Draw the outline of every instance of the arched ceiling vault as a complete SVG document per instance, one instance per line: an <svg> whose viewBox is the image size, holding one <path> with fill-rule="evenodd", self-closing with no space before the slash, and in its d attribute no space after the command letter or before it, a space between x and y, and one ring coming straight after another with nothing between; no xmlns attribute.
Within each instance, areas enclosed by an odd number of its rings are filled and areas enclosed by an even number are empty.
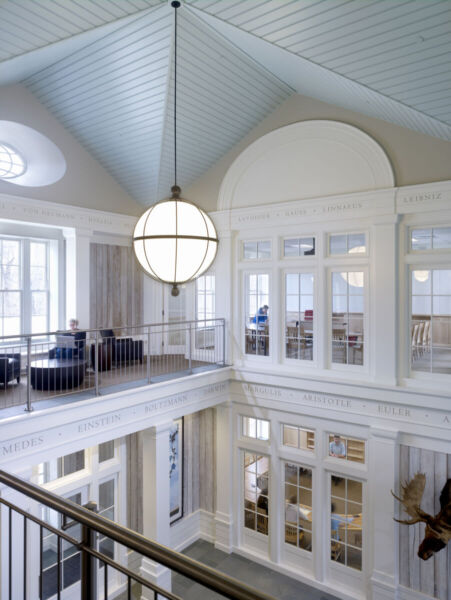
<svg viewBox="0 0 451 600"><path fill-rule="evenodd" d="M299 93L446 140L451 140L451 42L450 29L451 3L447 0L286 0L187 0L179 11L178 128L179 183L183 187L195 181L289 96ZM167 196L173 181L173 10L165 0L70 0L49 2L22 0L8 0L0 4L0 85L21 81L138 202L147 205Z"/></svg>

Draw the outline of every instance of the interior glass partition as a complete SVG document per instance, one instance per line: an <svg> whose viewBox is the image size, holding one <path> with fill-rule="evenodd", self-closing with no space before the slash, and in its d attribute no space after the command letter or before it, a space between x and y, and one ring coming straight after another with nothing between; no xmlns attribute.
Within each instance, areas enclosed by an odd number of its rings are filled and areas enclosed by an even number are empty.
<svg viewBox="0 0 451 600"><path fill-rule="evenodd" d="M451 269L414 269L411 275L411 320L410 324L411 356L411 368L415 371L424 371L434 373L451 373Z"/></svg>
<svg viewBox="0 0 451 600"><path fill-rule="evenodd" d="M338 363L356 365L364 365L364 273L360 271L332 272L332 313L331 328L332 350L332 363Z"/></svg>
<svg viewBox="0 0 451 600"><path fill-rule="evenodd" d="M245 280L246 301L245 310L245 353L249 354L265 356L269 356L269 333L270 321L269 298L269 274L260 273L258 274L247 274Z"/></svg>
<svg viewBox="0 0 451 600"><path fill-rule="evenodd" d="M313 360L314 333L314 275L310 273L287 273L285 277L285 292L286 296L285 305L285 353L287 358L306 360Z"/></svg>

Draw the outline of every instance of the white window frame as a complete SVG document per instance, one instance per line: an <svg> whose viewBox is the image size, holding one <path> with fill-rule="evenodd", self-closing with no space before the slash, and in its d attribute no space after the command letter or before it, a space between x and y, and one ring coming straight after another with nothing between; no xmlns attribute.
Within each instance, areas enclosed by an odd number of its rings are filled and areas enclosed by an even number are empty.
<svg viewBox="0 0 451 600"><path fill-rule="evenodd" d="M283 279L281 288L283 293L282 302L282 343L281 354L283 362L290 365L300 365L310 367L317 367L318 363L318 315L315 319L315 312L317 316L319 313L317 298L317 269L310 269L307 267L297 269L293 267L281 270ZM286 303L287 291L286 276L290 274L305 275L313 275L313 339L312 360L291 358L286 356L286 328L287 314Z"/></svg>
<svg viewBox="0 0 451 600"><path fill-rule="evenodd" d="M448 248L439 248L419 249L417 250L412 248L412 234L413 230L418 229L431 229L431 237L433 234L433 230L443 228L451 228L451 224L445 224L441 223L443 224L431 225L427 224L423 225L409 225L407 229L407 253L415 255L436 255L439 253L451 253L451 246ZM431 247L432 245L432 238L431 240Z"/></svg>
<svg viewBox="0 0 451 600"><path fill-rule="evenodd" d="M328 361L328 369L334 371L361 372L369 372L370 358L370 346L369 333L370 329L369 325L370 321L369 304L370 291L369 286L369 270L367 266L344 265L332 266L328 269L328 283L327 287L328 297L327 324L327 333L328 347L327 351ZM332 281L332 273L340 273L344 272L348 273L353 272L363 272L364 283L363 304L364 308L363 319L363 364L359 365L333 362L332 358L332 316L333 312Z"/></svg>
<svg viewBox="0 0 451 600"><path fill-rule="evenodd" d="M444 383L449 381L451 374L428 371L413 370L412 365L411 357L412 347L411 330L412 318L412 273L415 271L425 271L444 270L451 270L451 262L431 261L423 263L412 263L407 265L407 291L408 313L407 329L406 334L407 342L406 346L408 355L404 358L407 360L407 371L408 375L411 379L440 381ZM431 283L431 304L433 300L432 280ZM424 251L430 254L432 251ZM431 318L432 316L432 305L431 307ZM439 253L443 249L438 249ZM432 252L436 253L437 249ZM432 318L431 319L431 328L432 326ZM410 232L409 237L410 240Z"/></svg>
<svg viewBox="0 0 451 600"><path fill-rule="evenodd" d="M242 283L241 288L242 292L241 297L241 321L240 326L242 355L248 360L256 360L272 361L273 352L271 340L272 340L272 333L274 326L274 321L271 321L272 316L270 312L269 318L268 335L269 351L267 355L258 353L246 353L246 320L247 314L249 283L248 279L250 275L268 275L268 303L269 309L271 312L272 298L272 269L255 269L251 270L242 270Z"/></svg>
<svg viewBox="0 0 451 600"><path fill-rule="evenodd" d="M267 261L272 260L273 256L273 244L272 239L266 238L262 239L242 239L240 242L240 251L239 255L242 261L248 262L253 261ZM257 243L257 258L245 258L245 243ZM259 255L258 246L261 243L269 243L270 247L270 257L258 257L258 253Z"/></svg>
<svg viewBox="0 0 451 600"><path fill-rule="evenodd" d="M248 415L240 414L240 433L239 437L246 440L254 440L258 442L269 443L271 439L271 423L269 419L265 419L253 416L254 415ZM245 433L245 419L254 420L255 422L255 427L256 435L254 436ZM258 433L259 429L262 423L266 423L268 427L268 438L259 437Z"/></svg>
<svg viewBox="0 0 451 600"><path fill-rule="evenodd" d="M355 231L348 231L350 230L342 231L328 232L326 242L326 249L325 256L331 259L340 259L345 258L349 259L364 258L369 258L369 246L370 242L369 231L365 229L360 229ZM348 252L341 254L332 254L330 251L330 241L331 237L336 236L340 236L361 235L362 233L365 237L365 252L353 253ZM347 241L347 247L348 245L348 239Z"/></svg>
<svg viewBox="0 0 451 600"><path fill-rule="evenodd" d="M311 261L317 259L318 257L317 251L318 247L318 236L315 234L294 234L292 235L284 235L280 240L280 259L284 261L300 260L304 261L305 260ZM285 241L295 239L300 240L310 238L314 240L314 247L315 253L311 255L285 256Z"/></svg>

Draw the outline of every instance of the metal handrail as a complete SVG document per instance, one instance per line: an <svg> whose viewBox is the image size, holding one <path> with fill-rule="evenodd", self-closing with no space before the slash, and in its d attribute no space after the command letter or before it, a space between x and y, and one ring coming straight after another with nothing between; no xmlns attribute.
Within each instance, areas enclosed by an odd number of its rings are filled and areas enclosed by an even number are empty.
<svg viewBox="0 0 451 600"><path fill-rule="evenodd" d="M225 318L206 318L204 319L198 319L183 321L152 323L141 324L137 325L117 326L106 326L98 328L84 328L75 330L77 332L95 333L103 331L107 329L117 330L138 329L149 327L158 327L165 326L170 327L176 325L186 325L194 323L211 322L225 323ZM60 329L55 331L36 333L23 333L6 336L0 336L0 340L6 340L11 339L16 340L20 338L29 338L56 335L61 335L65 333L74 333L74 330L68 329L70 330L64 330Z"/></svg>
<svg viewBox="0 0 451 600"><path fill-rule="evenodd" d="M115 523L66 499L46 490L15 475L0 470L0 482L44 505L63 514L88 528L92 529L105 536L170 569L179 573L224 596L233 600L275 600L275 599L248 586L229 576L215 570L154 541L148 539L142 535ZM80 548L88 552L90 551L81 544Z"/></svg>

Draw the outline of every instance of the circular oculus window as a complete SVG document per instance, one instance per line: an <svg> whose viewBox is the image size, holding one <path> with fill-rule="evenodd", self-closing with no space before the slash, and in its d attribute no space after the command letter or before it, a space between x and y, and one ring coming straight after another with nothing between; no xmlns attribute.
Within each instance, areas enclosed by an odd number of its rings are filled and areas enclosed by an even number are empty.
<svg viewBox="0 0 451 600"><path fill-rule="evenodd" d="M0 179L11 180L24 174L26 170L26 163L24 158L13 148L11 146L0 141Z"/></svg>

